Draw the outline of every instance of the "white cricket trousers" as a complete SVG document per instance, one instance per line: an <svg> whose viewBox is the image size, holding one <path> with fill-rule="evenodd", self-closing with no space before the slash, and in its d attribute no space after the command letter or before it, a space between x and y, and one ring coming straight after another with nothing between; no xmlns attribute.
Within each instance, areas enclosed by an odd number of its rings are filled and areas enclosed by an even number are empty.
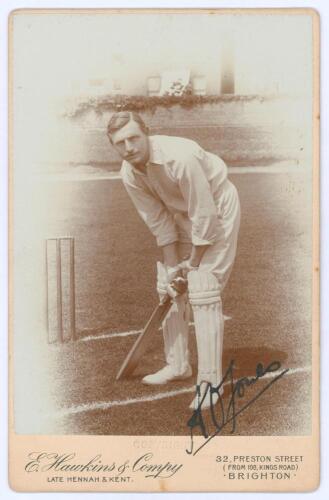
<svg viewBox="0 0 329 500"><path fill-rule="evenodd" d="M240 225L240 205L238 193L236 187L227 179L222 186L219 198L216 202L218 210L218 216L221 223L218 238L215 243L208 247L203 256L199 266L199 271L209 272L214 274L218 281L221 290L222 292L227 282L233 266L236 254L239 229ZM191 246L190 237L180 226L179 230L180 240L180 254L182 258L189 253Z"/></svg>

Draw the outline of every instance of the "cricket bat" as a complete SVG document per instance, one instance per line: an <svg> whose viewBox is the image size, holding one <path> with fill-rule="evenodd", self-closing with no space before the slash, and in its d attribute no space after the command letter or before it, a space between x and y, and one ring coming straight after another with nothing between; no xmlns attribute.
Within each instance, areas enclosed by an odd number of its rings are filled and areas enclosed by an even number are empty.
<svg viewBox="0 0 329 500"><path fill-rule="evenodd" d="M124 361L117 374L116 379L117 380L127 377L132 374L146 350L153 336L159 329L161 325L172 305L174 298L167 294L154 310L146 325L131 349ZM187 285L186 281L182 278L176 278L171 284L172 289L176 291L178 295L185 292Z"/></svg>

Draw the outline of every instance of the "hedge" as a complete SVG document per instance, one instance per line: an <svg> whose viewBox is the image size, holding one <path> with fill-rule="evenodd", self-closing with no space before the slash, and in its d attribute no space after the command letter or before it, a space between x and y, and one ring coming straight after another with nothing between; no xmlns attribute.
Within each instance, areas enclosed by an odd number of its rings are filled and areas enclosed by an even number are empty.
<svg viewBox="0 0 329 500"><path fill-rule="evenodd" d="M91 98L80 103L70 110L65 112L65 117L76 118L92 110L99 114L108 111L117 111L126 110L140 112L149 112L154 113L158 107L170 108L177 105L187 109L204 104L212 104L222 102L232 102L257 100L261 102L266 98L258 95L235 95L231 94L215 95L207 95L203 96L186 94L187 95L177 96L168 95L162 96L129 96L125 95L115 96L106 96L95 98Z"/></svg>

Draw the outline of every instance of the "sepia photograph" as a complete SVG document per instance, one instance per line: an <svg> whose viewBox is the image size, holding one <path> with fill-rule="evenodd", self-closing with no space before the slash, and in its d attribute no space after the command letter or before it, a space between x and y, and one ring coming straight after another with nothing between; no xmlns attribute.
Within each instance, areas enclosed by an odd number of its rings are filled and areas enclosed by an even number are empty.
<svg viewBox="0 0 329 500"><path fill-rule="evenodd" d="M207 443L220 449L220 440L244 437L306 437L317 443L318 423L318 213L318 16L312 9L224 9L54 10L25 9L12 12L9 25L10 153L10 276L11 434L16 436L137 437L141 452L147 453L149 440L170 437L168 448L181 448L185 455L207 454ZM38 455L40 446L30 446L26 468L57 462L55 457ZM287 469L272 474L271 481L286 479ZM146 454L136 467L151 460ZM185 483L176 490L189 489Z"/></svg>

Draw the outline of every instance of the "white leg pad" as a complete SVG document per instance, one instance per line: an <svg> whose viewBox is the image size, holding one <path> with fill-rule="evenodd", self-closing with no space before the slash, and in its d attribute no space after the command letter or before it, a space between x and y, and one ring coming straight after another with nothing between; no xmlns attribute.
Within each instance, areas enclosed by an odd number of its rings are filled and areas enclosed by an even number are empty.
<svg viewBox="0 0 329 500"><path fill-rule="evenodd" d="M171 366L173 374L178 376L190 370L188 345L189 317L189 305L186 293L177 298L173 304L162 325L164 342L165 355L167 364ZM165 264L158 262L157 265L158 272L157 287L160 299L166 294L166 288L170 280Z"/></svg>
<svg viewBox="0 0 329 500"><path fill-rule="evenodd" d="M207 386L207 382L213 386L218 386L222 378L222 361L224 322L223 318L219 284L215 276L211 273L199 271L192 271L188 273L188 279L189 299L193 310L198 356L198 366L197 385Z"/></svg>

